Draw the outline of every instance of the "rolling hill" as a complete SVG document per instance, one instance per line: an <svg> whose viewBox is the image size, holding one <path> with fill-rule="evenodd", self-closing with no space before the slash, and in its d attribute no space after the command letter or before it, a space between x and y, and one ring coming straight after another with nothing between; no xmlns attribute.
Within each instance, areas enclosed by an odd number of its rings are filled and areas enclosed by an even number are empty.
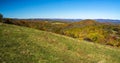
<svg viewBox="0 0 120 63"><path fill-rule="evenodd" d="M80 39L81 40L85 40L93 42L96 42L101 44L113 46L118 47L120 47L120 25L117 25L109 23L104 23L98 22L94 20L92 20L86 19L88 20L83 20L78 22L74 22L70 24L70 25L63 29L62 30L63 34L71 37Z"/></svg>
<svg viewBox="0 0 120 63"><path fill-rule="evenodd" d="M120 61L120 49L98 44L85 41L80 41L76 39L71 38L66 36L60 35L54 33L42 31L30 28L17 26L13 25L11 25L0 23L0 63L119 63Z"/></svg>

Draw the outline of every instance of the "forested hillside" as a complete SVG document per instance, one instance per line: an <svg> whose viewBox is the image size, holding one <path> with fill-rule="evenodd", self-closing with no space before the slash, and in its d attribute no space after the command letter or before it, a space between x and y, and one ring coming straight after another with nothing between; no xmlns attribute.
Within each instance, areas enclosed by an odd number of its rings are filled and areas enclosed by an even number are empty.
<svg viewBox="0 0 120 63"><path fill-rule="evenodd" d="M94 20L89 20L91 19L84 20L77 22L70 22L56 21L42 20L38 21L40 20L22 20L18 19L20 20L14 19L4 19L4 23L13 24L17 25L22 26L33 28L45 31L53 32L55 33L64 35L79 39L80 40L85 40L91 42L99 43L101 44L108 45L116 47L119 47L120 45L120 26L119 24L107 23L101 23Z"/></svg>

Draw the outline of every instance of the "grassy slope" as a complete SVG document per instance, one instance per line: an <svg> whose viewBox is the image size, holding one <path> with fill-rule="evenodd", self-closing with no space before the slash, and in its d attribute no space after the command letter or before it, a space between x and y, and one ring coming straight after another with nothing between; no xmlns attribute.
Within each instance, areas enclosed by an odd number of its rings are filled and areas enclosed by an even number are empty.
<svg viewBox="0 0 120 63"><path fill-rule="evenodd" d="M16 26L15 25L1 24L0 22L0 63L119 63L120 61L120 49L118 49L112 48L97 44L95 44L83 41L79 41L75 39L52 33L29 28Z"/></svg>

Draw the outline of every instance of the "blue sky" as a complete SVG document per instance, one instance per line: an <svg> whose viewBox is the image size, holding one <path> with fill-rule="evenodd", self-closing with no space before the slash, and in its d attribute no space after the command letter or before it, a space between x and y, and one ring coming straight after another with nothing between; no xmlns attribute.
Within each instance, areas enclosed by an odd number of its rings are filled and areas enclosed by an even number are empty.
<svg viewBox="0 0 120 63"><path fill-rule="evenodd" d="M120 18L120 0L0 0L0 13L1 13L5 16L3 17L16 18L62 18L79 19L120 19L119 16Z"/></svg>

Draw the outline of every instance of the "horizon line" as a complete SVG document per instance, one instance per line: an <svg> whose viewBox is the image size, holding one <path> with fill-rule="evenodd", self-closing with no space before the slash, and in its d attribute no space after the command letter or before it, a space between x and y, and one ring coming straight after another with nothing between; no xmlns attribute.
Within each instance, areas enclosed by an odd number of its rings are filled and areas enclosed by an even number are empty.
<svg viewBox="0 0 120 63"><path fill-rule="evenodd" d="M116 19L112 18L113 19L107 18L94 18L96 19L92 18L19 18L7 17L3 17L5 18L18 19L75 19L73 20L82 19L82 20L89 19L93 19L94 20L99 19L112 20L120 20L120 19Z"/></svg>

